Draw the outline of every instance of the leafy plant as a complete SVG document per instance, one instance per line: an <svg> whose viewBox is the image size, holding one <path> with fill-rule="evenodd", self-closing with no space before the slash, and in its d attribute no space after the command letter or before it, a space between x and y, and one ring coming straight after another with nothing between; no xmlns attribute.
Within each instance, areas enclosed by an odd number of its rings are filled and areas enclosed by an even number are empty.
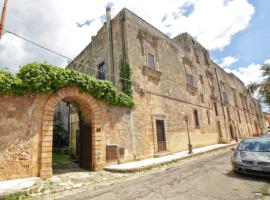
<svg viewBox="0 0 270 200"><path fill-rule="evenodd" d="M122 84L122 91L126 94L130 96L132 96L131 81L131 72L130 65L127 63L125 58L122 58L120 61L120 80Z"/></svg>
<svg viewBox="0 0 270 200"><path fill-rule="evenodd" d="M14 76L9 73L5 71L0 71L0 94L10 94L21 95L34 93L36 94L56 92L60 89L67 86L77 86L81 92L84 92L110 105L114 105L125 106L132 108L134 105L133 99L129 96L120 92L114 87L110 81L97 80L97 79L89 75L78 72L73 70L61 68L45 63L38 63L34 62L21 67L18 73Z"/></svg>
<svg viewBox="0 0 270 200"><path fill-rule="evenodd" d="M258 96L267 104L270 105L270 64L265 64L261 66L260 70L262 71L262 75L263 77L262 81L258 82L256 82L252 83L247 86L247 92L251 94L258 92Z"/></svg>

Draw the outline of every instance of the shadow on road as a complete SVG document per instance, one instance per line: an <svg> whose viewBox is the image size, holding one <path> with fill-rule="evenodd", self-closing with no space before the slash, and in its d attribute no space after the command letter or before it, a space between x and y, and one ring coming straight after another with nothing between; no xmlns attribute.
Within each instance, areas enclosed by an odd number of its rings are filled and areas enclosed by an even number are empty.
<svg viewBox="0 0 270 200"><path fill-rule="evenodd" d="M268 177L261 176L255 175L246 174L240 173L236 173L231 170L228 172L223 174L225 175L232 178L246 180L257 182L259 182L270 183L270 178Z"/></svg>

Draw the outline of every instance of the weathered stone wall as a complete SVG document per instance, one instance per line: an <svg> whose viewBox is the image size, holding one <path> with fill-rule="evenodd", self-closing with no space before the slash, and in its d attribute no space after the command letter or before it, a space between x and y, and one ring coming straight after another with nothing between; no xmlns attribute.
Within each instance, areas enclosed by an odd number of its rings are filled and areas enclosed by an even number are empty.
<svg viewBox="0 0 270 200"><path fill-rule="evenodd" d="M0 99L0 168L0 180L3 180L16 178L20 178L32 176L37 176L38 161L38 157L37 153L39 150L38 143L39 145L39 130L41 130L41 126L42 112L38 108L38 104L34 96L22 96L18 97L9 95L5 96L1 96Z"/></svg>
<svg viewBox="0 0 270 200"><path fill-rule="evenodd" d="M183 112L187 113L190 117L189 126L193 146L197 147L217 143L218 139L215 125L213 117L213 110L211 104L209 104L207 94L209 94L205 85L198 82L198 77L200 73L198 66L185 66L182 61L183 51L178 44L132 13L126 10L127 52L129 62L132 67L132 80L134 84L134 92L133 94L136 104L133 114L134 131L136 138L136 153L138 157L150 157L157 153L157 148L155 124L155 119L163 119L165 123L167 150L171 152L187 149L187 132L185 123L181 114ZM196 85L195 94L191 94L192 92L187 89L186 80L186 71L190 71L194 73L194 79ZM156 70L151 70L147 69L146 56L146 52L150 52L155 56L156 62ZM200 128L195 127L193 116L193 109L198 109ZM205 94L205 101L201 103L200 93ZM206 116L207 109L210 114L210 125ZM204 76L205 71L201 70Z"/></svg>
<svg viewBox="0 0 270 200"><path fill-rule="evenodd" d="M124 138L129 137L130 127L129 109L121 107L110 107L88 95L82 93L75 87L68 87L60 90L55 94L20 96L5 95L0 97L0 180L5 180L17 178L21 178L34 176L49 177L52 175L52 143L53 117L56 106L61 100L68 102L73 102L78 104L83 116L84 120L89 121L92 127L91 133L92 141L92 170L101 170L106 164L106 143L116 143L122 147L126 147L126 153L133 151L129 148L132 145ZM121 160L128 159L128 157Z"/></svg>

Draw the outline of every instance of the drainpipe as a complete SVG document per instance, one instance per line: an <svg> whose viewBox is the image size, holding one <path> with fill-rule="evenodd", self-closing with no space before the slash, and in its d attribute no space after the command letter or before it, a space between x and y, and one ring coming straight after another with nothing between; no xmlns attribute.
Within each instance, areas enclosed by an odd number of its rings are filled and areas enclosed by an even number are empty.
<svg viewBox="0 0 270 200"><path fill-rule="evenodd" d="M223 111L224 125L226 136L228 138L227 126L226 115L225 117L225 112L224 108L222 95L219 81L216 68L214 68L215 72L215 74L217 82L219 93L221 101L222 111Z"/></svg>
<svg viewBox="0 0 270 200"><path fill-rule="evenodd" d="M114 61L113 56L114 58L113 43L113 35L112 31L111 16L111 9L112 8L108 7L106 9L106 20L107 38L107 67L109 76L112 76L108 79L112 81L113 85L115 85L115 80L114 65Z"/></svg>

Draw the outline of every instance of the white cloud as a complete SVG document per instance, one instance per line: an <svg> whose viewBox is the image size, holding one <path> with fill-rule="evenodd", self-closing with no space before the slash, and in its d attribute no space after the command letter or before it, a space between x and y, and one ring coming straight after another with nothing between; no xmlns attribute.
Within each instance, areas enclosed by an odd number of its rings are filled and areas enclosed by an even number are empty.
<svg viewBox="0 0 270 200"><path fill-rule="evenodd" d="M30 0L22 0L18 1L9 1L7 10L6 23L7 28L25 37L72 58L76 56L91 40L91 36L95 34L102 25L100 17L105 14L105 7L109 2L113 3L112 16L114 16L124 7L128 8L162 31L174 37L182 32L188 32L195 37L209 50L218 49L222 49L231 42L233 35L242 30L248 27L251 18L255 11L253 6L246 0L232 0L226 3L222 0L206 0L202 1L196 0L173 0L161 1L149 0L144 2L131 0L98 0L94 1L82 0L73 1L59 0L55 0L51 1L45 0L34 1ZM16 70L18 66L34 60L40 61L44 61L64 67L67 63L66 60L45 51L9 35L5 34L3 38L0 42L0 67L8 66ZM184 16L180 14L184 12L180 8L184 5L190 5L194 6L194 10ZM83 22L94 19L90 26L77 27L76 22ZM167 16L162 23L162 17Z"/></svg>
<svg viewBox="0 0 270 200"><path fill-rule="evenodd" d="M221 67L228 67L232 65L234 63L239 61L239 58L238 57L228 56L224 58L223 58L221 63L220 64Z"/></svg>
<svg viewBox="0 0 270 200"><path fill-rule="evenodd" d="M262 74L260 69L261 65L259 64L255 64L253 63L246 67L241 67L237 69L224 68L224 69L226 72L235 74L241 80L247 85L250 83L255 82L260 82L262 79Z"/></svg>
<svg viewBox="0 0 270 200"><path fill-rule="evenodd" d="M268 60L265 60L264 64L270 64L270 59L266 59Z"/></svg>

